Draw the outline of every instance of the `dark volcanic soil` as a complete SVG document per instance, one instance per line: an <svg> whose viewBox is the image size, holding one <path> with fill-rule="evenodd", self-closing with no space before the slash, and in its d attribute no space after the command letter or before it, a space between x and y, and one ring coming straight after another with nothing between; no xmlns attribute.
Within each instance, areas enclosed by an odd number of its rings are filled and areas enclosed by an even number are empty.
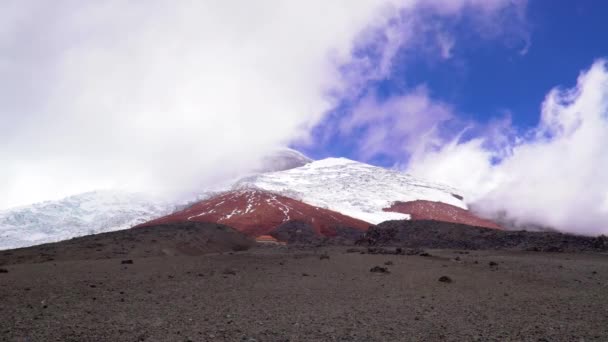
<svg viewBox="0 0 608 342"><path fill-rule="evenodd" d="M365 248L328 247L320 248L258 247L245 251L221 254L142 257L138 254L128 254L133 264L123 264L124 254L118 253L111 259L93 259L78 249L67 249L62 255L54 254L56 260L33 264L18 258L29 250L33 255L42 249L36 248L3 253L4 273L0 273L0 341L608 341L608 255L596 253L542 253L511 251L428 250L411 255L369 254ZM369 272L384 267L387 272ZM98 254L103 258L113 255Z"/></svg>

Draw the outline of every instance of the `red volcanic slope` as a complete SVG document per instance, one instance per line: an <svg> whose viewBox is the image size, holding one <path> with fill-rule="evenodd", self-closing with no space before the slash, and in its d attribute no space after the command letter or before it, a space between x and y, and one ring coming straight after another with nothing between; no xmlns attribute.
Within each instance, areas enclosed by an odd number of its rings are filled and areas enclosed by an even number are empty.
<svg viewBox="0 0 608 342"><path fill-rule="evenodd" d="M309 223L318 234L325 236L335 236L335 227L349 227L366 231L370 225L369 223L343 215L337 212L313 206L290 198L259 190L236 190L199 202L184 210L144 223L138 227L189 221L221 223L232 227L251 236L266 235L283 223L293 220Z"/></svg>
<svg viewBox="0 0 608 342"><path fill-rule="evenodd" d="M469 211L458 207L443 203L423 200L417 200L408 202L396 202L390 207L382 210L386 211L402 213L411 215L411 220L432 220L441 221L464 224L495 229L503 229L492 221L481 218L475 215Z"/></svg>

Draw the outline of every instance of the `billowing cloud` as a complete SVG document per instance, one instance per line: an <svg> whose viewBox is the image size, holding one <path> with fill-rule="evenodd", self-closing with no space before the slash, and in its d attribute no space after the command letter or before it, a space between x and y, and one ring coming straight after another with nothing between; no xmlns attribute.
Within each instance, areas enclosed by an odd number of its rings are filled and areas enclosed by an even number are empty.
<svg viewBox="0 0 608 342"><path fill-rule="evenodd" d="M556 88L550 91L543 102L539 126L521 135L512 136L502 135L502 139L497 139L501 132L513 133L508 121L502 123L502 129L491 130L475 139L462 142L458 137L436 150L414 155L409 166L409 172L446 182L466 190L469 200L480 210L487 215L505 214L517 224L534 224L551 227L564 231L593 235L608 234L608 151L606 145L608 141L608 66L606 60L600 60L579 76L576 87L569 89Z"/></svg>
<svg viewBox="0 0 608 342"><path fill-rule="evenodd" d="M332 94L340 105L318 125L315 131L315 144L328 145L336 141L347 146L355 157L367 161L378 157L397 161L397 166L407 164L407 157L414 154L418 155L445 145L453 137L453 133L465 129L470 124L457 116L450 104L438 99L425 84L408 84L408 63L413 60L423 60L431 63L439 63L451 58L458 43L456 32L450 32L456 27L484 40L500 40L508 45L513 37L520 39L528 37L525 27L525 1L485 1L467 0L447 1L433 0L418 2L397 11L390 12L386 19L368 27L355 40L351 59L338 67L341 81ZM402 84L392 84L388 93L379 84L392 76L397 66L402 74L397 79L406 79Z"/></svg>
<svg viewBox="0 0 608 342"><path fill-rule="evenodd" d="M310 129L342 98L356 93L365 82L382 77L391 68L392 56L410 44L413 21L421 12L431 11L445 17L473 8L487 19L514 5L511 0L472 0L420 1L416 0L258 1L80 1L28 2L8 0L0 4L0 187L0 208L101 188L115 187L139 190L196 190L247 167L270 149L307 136ZM381 61L357 49L376 41ZM451 43L448 39L443 49L447 55Z"/></svg>
<svg viewBox="0 0 608 342"><path fill-rule="evenodd" d="M339 83L333 66L349 60L352 41L359 32L385 17L384 11L391 11L391 1L307 1L283 2L270 1L85 1L30 2L4 1L0 4L0 179L0 208L100 188L117 187L141 190L197 189L249 165L264 153L304 134L332 105L325 92Z"/></svg>
<svg viewBox="0 0 608 342"><path fill-rule="evenodd" d="M424 150L441 142L439 126L444 122L454 118L450 106L441 102L430 98L426 87L421 86L401 96L393 96L384 100L379 100L374 94L363 97L349 115L342 117L339 123L339 131L342 136L349 136L355 131L359 131L359 138L357 147L359 156L364 159L380 154L393 157L397 157L407 154L412 154L420 150Z"/></svg>

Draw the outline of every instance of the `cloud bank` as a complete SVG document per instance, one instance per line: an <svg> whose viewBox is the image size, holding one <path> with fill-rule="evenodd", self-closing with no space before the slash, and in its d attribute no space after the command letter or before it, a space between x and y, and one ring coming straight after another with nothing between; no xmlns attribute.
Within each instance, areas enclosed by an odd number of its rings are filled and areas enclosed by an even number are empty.
<svg viewBox="0 0 608 342"><path fill-rule="evenodd" d="M0 170L1 208L102 188L118 188L142 191L196 191L249 167L267 152L296 140L306 140L310 131L341 98L355 96L365 83L382 77L390 70L392 57L415 39L413 30L430 12L444 17L457 17L465 11L478 13L480 23L513 6L511 0L420 0L252 1L85 1L24 2L8 0L0 4ZM453 44L447 31L438 27L442 37L437 46L447 58ZM382 62L358 48L375 41Z"/></svg>
<svg viewBox="0 0 608 342"><path fill-rule="evenodd" d="M503 122L499 129L491 130L475 138L463 141L459 136L434 150L414 154L408 168L409 172L445 182L464 189L470 201L476 208L487 216L506 215L517 226L533 224L554 228L563 231L589 235L608 234L608 152L606 144L608 140L608 65L606 60L599 60L579 76L576 86L570 89L555 88L548 93L542 105L539 125L532 130L515 136L509 134L513 129L508 121Z"/></svg>
<svg viewBox="0 0 608 342"><path fill-rule="evenodd" d="M325 90L340 86L334 65L345 63L350 59L350 47L357 34L366 27L380 21L397 5L395 1L358 0L318 1L85 1L28 2L8 0L0 4L0 171L0 208L54 198L100 188L124 188L136 190L199 190L205 186L251 165L266 152L307 134L308 129L333 105Z"/></svg>

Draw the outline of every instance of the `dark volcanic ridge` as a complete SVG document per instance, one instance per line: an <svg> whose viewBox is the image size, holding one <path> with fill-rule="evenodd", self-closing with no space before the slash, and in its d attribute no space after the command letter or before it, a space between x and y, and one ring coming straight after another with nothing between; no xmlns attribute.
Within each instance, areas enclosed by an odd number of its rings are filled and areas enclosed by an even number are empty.
<svg viewBox="0 0 608 342"><path fill-rule="evenodd" d="M455 223L426 220L417 220L411 221L405 220L403 221L388 221L372 227L368 230L363 238L356 243L363 245L376 246L395 246L413 248L453 249L470 249L474 250L507 249L530 251L559 252L570 252L593 251L604 252L608 251L608 237L604 236L594 237L581 236L549 232L509 231L477 227Z"/></svg>
<svg viewBox="0 0 608 342"><path fill-rule="evenodd" d="M548 252L608 252L608 236L588 237L549 232L507 231L452 223L425 220L413 221L388 221L376 226L370 226L366 232L354 228L338 226L334 227L332 236L319 235L311 223L299 221L289 221L268 232L270 236L289 245L304 246L348 245L404 247L415 250L421 249L508 250ZM231 227L215 223L193 222L177 222L135 228L81 237L59 242L0 252L0 265L38 263L56 261L79 260L122 259L127 262L132 259L163 256L190 256L246 250L257 244L253 238Z"/></svg>
<svg viewBox="0 0 608 342"><path fill-rule="evenodd" d="M90 260L119 258L123 259L161 256L191 256L215 253L246 250L256 243L253 239L228 226L214 223L184 222L129 229L86 236L58 242L0 252L0 265L12 263L35 263L53 261L78 260Z"/></svg>

